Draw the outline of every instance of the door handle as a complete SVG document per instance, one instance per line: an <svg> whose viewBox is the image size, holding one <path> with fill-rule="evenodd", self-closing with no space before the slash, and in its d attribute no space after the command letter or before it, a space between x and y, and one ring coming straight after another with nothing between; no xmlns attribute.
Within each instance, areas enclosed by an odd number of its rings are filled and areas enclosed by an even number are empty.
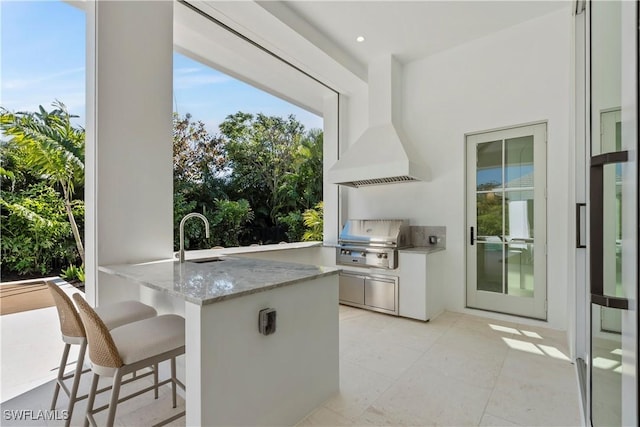
<svg viewBox="0 0 640 427"><path fill-rule="evenodd" d="M591 302L601 306L627 310L629 306L629 300L625 298L604 295L604 260L604 233L603 229L604 223L604 165L628 162L628 151L618 151L598 155L591 158L590 177L590 258L590 284Z"/></svg>
<svg viewBox="0 0 640 427"><path fill-rule="evenodd" d="M586 236L582 235L584 230L586 233L586 227L582 227L586 222L586 203L577 203L576 206L576 248L586 248Z"/></svg>
<svg viewBox="0 0 640 427"><path fill-rule="evenodd" d="M470 228L470 244L473 245L474 245L475 240L474 235L474 228L472 225Z"/></svg>

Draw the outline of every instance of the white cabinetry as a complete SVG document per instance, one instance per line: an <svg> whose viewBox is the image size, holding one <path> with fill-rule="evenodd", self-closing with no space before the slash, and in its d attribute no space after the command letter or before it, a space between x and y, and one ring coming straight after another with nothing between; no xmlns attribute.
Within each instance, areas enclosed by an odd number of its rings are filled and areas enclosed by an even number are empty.
<svg viewBox="0 0 640 427"><path fill-rule="evenodd" d="M437 264L440 257L440 252L431 253L404 251L399 251L399 266L398 270L399 278L399 315L425 321L433 318L443 311L441 284L435 283L428 276L428 271Z"/></svg>

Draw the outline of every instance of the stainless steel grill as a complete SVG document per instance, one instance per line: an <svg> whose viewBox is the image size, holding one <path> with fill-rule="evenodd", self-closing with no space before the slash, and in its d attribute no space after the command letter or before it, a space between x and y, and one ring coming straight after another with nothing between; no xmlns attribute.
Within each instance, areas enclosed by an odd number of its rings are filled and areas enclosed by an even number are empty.
<svg viewBox="0 0 640 427"><path fill-rule="evenodd" d="M347 265L388 269L395 269L398 265L397 249L410 246L410 237L409 220L358 220L352 219L347 221L339 236L339 246L336 253L336 263L340 265Z"/></svg>

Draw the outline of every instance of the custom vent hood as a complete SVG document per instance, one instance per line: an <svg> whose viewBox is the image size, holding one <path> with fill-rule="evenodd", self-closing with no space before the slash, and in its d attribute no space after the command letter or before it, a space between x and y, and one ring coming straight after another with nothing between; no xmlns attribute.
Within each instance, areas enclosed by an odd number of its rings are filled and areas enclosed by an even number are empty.
<svg viewBox="0 0 640 427"><path fill-rule="evenodd" d="M401 120L401 84L402 70L400 64L390 55L369 63L368 74L369 98L369 126L328 171L328 180L332 183L354 187L429 180L428 168L422 162L419 154L400 126Z"/></svg>

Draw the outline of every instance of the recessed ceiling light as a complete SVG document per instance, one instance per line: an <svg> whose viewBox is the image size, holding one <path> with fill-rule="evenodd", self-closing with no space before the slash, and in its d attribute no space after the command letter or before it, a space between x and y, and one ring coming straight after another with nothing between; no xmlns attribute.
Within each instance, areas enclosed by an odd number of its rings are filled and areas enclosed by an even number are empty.
<svg viewBox="0 0 640 427"><path fill-rule="evenodd" d="M365 41L365 38L362 36L358 36L356 39L356 41L360 43Z"/></svg>

